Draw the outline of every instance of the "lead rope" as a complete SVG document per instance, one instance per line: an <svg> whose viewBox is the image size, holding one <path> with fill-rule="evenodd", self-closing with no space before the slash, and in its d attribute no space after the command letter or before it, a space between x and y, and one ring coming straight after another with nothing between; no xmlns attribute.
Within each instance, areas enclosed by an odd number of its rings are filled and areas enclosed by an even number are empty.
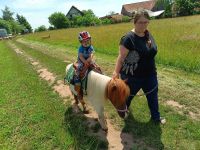
<svg viewBox="0 0 200 150"><path fill-rule="evenodd" d="M145 93L138 95L129 95L132 96L142 96L146 95L146 96L154 91L158 86L158 83L153 89Z"/></svg>

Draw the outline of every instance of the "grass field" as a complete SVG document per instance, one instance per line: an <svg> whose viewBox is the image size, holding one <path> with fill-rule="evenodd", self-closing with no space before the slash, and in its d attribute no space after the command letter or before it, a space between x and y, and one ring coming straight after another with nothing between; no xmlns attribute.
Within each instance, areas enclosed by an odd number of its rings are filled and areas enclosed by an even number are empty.
<svg viewBox="0 0 200 150"><path fill-rule="evenodd" d="M159 52L157 58L157 63L158 63L184 69L184 70L189 71L200 73L200 60L199 62L200 54L200 46L199 42L200 38L200 15L196 16L184 17L170 19L152 20L149 26L149 29L152 33L157 43ZM33 34L26 37L27 39L32 40L40 41L54 45L64 48L68 48L77 49L79 44L77 38L78 33L83 30L86 30L90 32L92 36L93 45L94 45L96 52L100 53L114 55L115 57L118 53L118 45L121 36L130 31L133 27L133 23L123 23L125 24L120 24L103 26L83 28L66 29L47 32L43 32L38 34ZM41 39L42 35L43 36L50 34L52 38L46 39Z"/></svg>
<svg viewBox="0 0 200 150"><path fill-rule="evenodd" d="M12 50L8 48L4 43L0 42L0 73L1 71L0 80L0 145L0 149L77 149L77 147L83 149L92 149L98 146L99 142L95 137L87 136L87 126L80 126L80 124L85 118L73 115L71 105L64 105L61 98L57 94L52 92L52 90L47 83L39 79L37 73L33 69L31 65L21 58Z"/></svg>
<svg viewBox="0 0 200 150"><path fill-rule="evenodd" d="M131 113L126 121L122 120L117 116L115 109L107 101L106 105L106 112L108 117L116 128L124 129L123 131L131 133L134 138L135 144L132 149L136 150L147 149L188 150L198 150L200 146L200 93L199 62L200 54L198 40L200 36L198 30L199 16L192 17L157 20L152 21L150 28L155 36L159 49L159 53L157 57L159 85L159 93L160 109L161 115L166 117L168 123L164 126L156 125L149 120L149 112L146 100L144 96L136 96L131 105ZM59 97L51 91L47 84L40 80L29 65L20 58L3 43L0 43L0 48L4 50L0 52L0 71L3 72L0 76L1 85L0 89L1 121L1 129L0 139L2 148L9 149L16 147L27 149L69 149L95 149L99 144L106 149L106 143L102 143L94 137L87 136L87 126L84 125L84 118L79 117L72 114L70 105L64 105ZM46 32L32 35L24 36L12 42L21 50L40 62L52 72L58 75L59 80L63 78L66 64L75 61L78 47L77 36L78 31L85 29L90 31L94 38L94 45L96 49L96 59L102 68L105 74L111 75L113 70L117 53L118 42L121 35L132 28L130 24L108 25L107 26L51 31L51 39L41 39L42 36L50 33ZM187 35L181 31L187 31L196 35L194 40L186 40L183 44L178 43L182 36ZM180 108L171 106L166 104L170 99L185 107ZM190 49L187 54L183 53L182 48L185 50ZM20 132L23 128L27 129L23 133ZM30 120L34 120L36 117L36 121L32 123ZM13 87L13 78L16 79ZM164 25L170 27L174 28L165 28ZM36 133L36 128L41 130ZM47 138L53 136L53 140ZM19 140L18 144L15 140L15 138ZM25 140L27 144L21 144ZM10 90L14 94L9 94ZM175 29L179 30L176 34ZM157 28L160 23L160 29ZM108 29L111 35L108 35ZM196 114L195 117L190 114ZM192 62L193 58L196 62ZM23 88L24 92L20 92ZM26 119L29 121L27 125Z"/></svg>

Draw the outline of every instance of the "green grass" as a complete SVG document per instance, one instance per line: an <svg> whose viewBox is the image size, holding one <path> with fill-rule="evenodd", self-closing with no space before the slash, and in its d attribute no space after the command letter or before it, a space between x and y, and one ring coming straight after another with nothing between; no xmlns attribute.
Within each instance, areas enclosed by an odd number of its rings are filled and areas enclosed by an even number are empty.
<svg viewBox="0 0 200 150"><path fill-rule="evenodd" d="M163 126L156 125L149 120L149 111L145 97L135 97L131 105L131 114L125 122L118 117L116 111L113 107L108 101L106 104L106 111L108 116L111 120L114 125L118 128L123 128L123 131L128 132L132 134L137 144L133 146L137 149L144 149L150 146L156 149L175 149L185 150L190 149L197 149L200 145L200 131L199 124L200 122L196 120L192 120L188 113L189 111L200 110L199 105L200 81L199 75L186 72L179 69L173 68L169 68L165 66L159 65L158 68L158 72L160 84L159 89L160 109L161 115L166 117L167 121L167 125ZM62 77L65 68L63 65L63 60L66 59L69 61L73 61L75 56L74 55L74 51L68 51L66 56L63 49L56 49L55 44L52 48L49 44L46 44L47 49L38 47L39 43L37 42L26 42L26 45L16 42L15 44L22 50L36 58L46 66L52 70L52 72L55 72ZM115 58L114 56L109 56L102 54L98 54L97 59L100 65L103 69L106 74L111 75L114 66ZM166 106L165 103L168 100L174 100L187 107L183 114L180 114L174 109L169 106ZM60 62L60 66L52 64L51 61L56 61ZM46 56L49 59L45 59Z"/></svg>
<svg viewBox="0 0 200 150"><path fill-rule="evenodd" d="M168 19L152 20L149 26L149 28L153 35L156 41L158 48L157 63L184 69L184 70L189 71L200 73L200 50L199 52L200 46L199 42L200 38L200 27L199 29L200 21L200 15L195 16ZM109 25L105 26L89 27L58 30L32 34L25 36L26 39L35 41L39 41L60 47L65 48L72 48L75 52L79 45L77 38L78 33L83 30L87 30L91 33L92 37L92 42L97 53L99 53L116 56L118 53L118 47L121 36L130 31L133 27L133 23L123 23L121 24ZM43 39L40 37L50 34L51 38L47 39Z"/></svg>
<svg viewBox="0 0 200 150"><path fill-rule="evenodd" d="M198 116L196 120L191 118L190 112L200 114L200 80L199 76L200 70L200 59L199 42L200 34L199 30L200 16L194 16L190 17L184 17L172 19L154 20L151 21L150 28L158 44L159 50L156 60L158 68L160 109L161 115L166 117L168 123L163 126L156 125L149 120L149 111L145 96L140 97L136 96L132 102L131 107L131 113L127 120L124 121L119 118L115 110L111 104L107 101L105 110L109 118L116 128L122 128L124 132L128 132L132 134L134 139L135 144L132 149L147 149L150 147L157 149L195 150L200 148L200 119ZM27 35L14 42L19 48L27 53L40 62L52 72L57 74L59 79L63 79L66 64L75 61L77 56L77 49L79 45L77 38L78 31L85 30L90 31L93 38L93 43L96 50L96 60L106 75L111 75L114 67L118 50L119 38L133 27L129 22L125 24L121 24L95 27L59 30ZM55 143L58 145L64 141L65 135L69 133L71 144L67 143L72 149L88 149L100 146L106 148L108 143L97 141L92 137L86 137L84 136L87 131L87 127L84 123L85 117L71 113L71 107L67 104L67 110L60 113L65 116L64 123L65 134L56 132L59 137L62 135L63 139L58 139ZM165 104L169 99L177 102L185 107L181 109L174 108ZM52 34L50 39L41 39L42 35ZM25 74L20 75L22 71L19 71L21 82L27 81L26 77L22 79ZM3 141L8 145L14 142L7 140ZM44 89L39 88L37 89L46 90L46 86L43 82L40 86L45 86ZM9 90L13 93L18 92L15 88ZM96 131L100 128L96 125L92 129ZM42 119L43 115L32 117ZM24 69L28 67L31 71L31 67L25 64ZM3 103L3 106L8 107L9 103ZM32 97L36 96L32 89ZM0 57L5 57L5 54L1 54ZM9 125L6 130L10 132ZM0 82L5 82L3 77ZM35 82L29 80L26 82ZM59 100L58 104L62 106ZM13 103L13 106L19 106ZM6 49L5 46L0 48ZM4 64L0 61L1 66ZM42 97L40 100L45 101ZM9 91L5 89L5 93ZM41 137L40 133L37 137ZM41 143L36 142L36 145ZM38 93L43 95L45 93ZM59 123L54 126L60 125ZM63 60L68 61L67 63ZM28 90L33 88L28 88ZM8 117L13 117L8 115Z"/></svg>
<svg viewBox="0 0 200 150"><path fill-rule="evenodd" d="M1 71L0 80L0 144L0 149L80 149L95 149L102 143L94 137L89 137L87 133L88 129L84 122L85 118L83 115L77 115L72 113L71 104L64 105L61 98L57 94L52 92L52 90L47 83L39 78L35 70L33 70L32 66L25 61L21 56L19 57L14 51L10 49L2 42L0 42L0 73Z"/></svg>

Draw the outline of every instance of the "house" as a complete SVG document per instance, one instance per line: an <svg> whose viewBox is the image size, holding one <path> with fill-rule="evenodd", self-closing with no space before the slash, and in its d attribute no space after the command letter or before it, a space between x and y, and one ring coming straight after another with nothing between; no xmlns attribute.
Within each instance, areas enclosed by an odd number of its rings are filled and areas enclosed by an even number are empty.
<svg viewBox="0 0 200 150"><path fill-rule="evenodd" d="M114 23L122 22L123 18L123 15L116 13L117 14L107 15L103 17L98 18L102 20L105 19L106 19L106 18L110 20Z"/></svg>
<svg viewBox="0 0 200 150"><path fill-rule="evenodd" d="M74 6L72 6L68 12L66 16L70 21L73 17L78 16L83 16L84 15L83 12L78 9Z"/></svg>
<svg viewBox="0 0 200 150"><path fill-rule="evenodd" d="M126 4L122 6L121 14L125 15L126 16L133 17L136 11L140 9L144 9L149 13L150 17L154 16L158 16L164 12L164 7L162 6L157 7L156 4L156 0L147 0L149 1L138 2L136 3Z"/></svg>

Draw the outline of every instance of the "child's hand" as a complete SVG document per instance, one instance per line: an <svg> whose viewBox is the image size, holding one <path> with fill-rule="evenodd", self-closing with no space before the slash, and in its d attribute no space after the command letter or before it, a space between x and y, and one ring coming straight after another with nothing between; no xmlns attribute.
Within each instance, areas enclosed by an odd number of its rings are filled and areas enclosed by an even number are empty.
<svg viewBox="0 0 200 150"><path fill-rule="evenodd" d="M90 65L88 61L85 61L84 65L88 67Z"/></svg>

